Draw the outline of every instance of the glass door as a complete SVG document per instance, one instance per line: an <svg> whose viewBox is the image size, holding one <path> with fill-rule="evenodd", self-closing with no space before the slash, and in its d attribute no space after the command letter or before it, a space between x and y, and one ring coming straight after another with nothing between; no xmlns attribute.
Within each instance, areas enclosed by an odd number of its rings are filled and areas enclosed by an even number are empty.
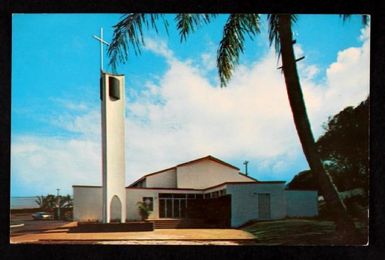
<svg viewBox="0 0 385 260"><path fill-rule="evenodd" d="M162 218L180 218L184 217L185 213L185 209L186 205L185 200L176 198L162 198L160 199L159 200L159 217Z"/></svg>

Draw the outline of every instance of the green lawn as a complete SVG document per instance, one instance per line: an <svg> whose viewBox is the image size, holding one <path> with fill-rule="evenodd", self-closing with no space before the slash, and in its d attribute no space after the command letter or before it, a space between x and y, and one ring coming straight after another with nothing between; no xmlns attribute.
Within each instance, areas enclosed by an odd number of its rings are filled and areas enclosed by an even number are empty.
<svg viewBox="0 0 385 260"><path fill-rule="evenodd" d="M253 234L255 236L257 244L280 245L344 245L346 242L339 240L335 230L335 226L334 222L325 220L315 219L284 219L286 220L264 221L255 222L242 228L244 230ZM366 244L367 232L366 226L361 223L356 223L357 226L362 236L360 244Z"/></svg>

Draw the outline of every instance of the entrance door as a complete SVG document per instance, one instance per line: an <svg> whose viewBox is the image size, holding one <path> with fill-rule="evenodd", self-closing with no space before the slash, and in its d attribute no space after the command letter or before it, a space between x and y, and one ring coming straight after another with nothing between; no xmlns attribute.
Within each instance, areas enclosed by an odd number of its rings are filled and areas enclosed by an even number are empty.
<svg viewBox="0 0 385 260"><path fill-rule="evenodd" d="M270 205L270 194L266 193L261 193L259 194L258 195L258 209L259 219L269 219L271 218Z"/></svg>
<svg viewBox="0 0 385 260"><path fill-rule="evenodd" d="M173 200L168 198L161 198L163 199L159 199L159 217L162 218L173 218Z"/></svg>
<svg viewBox="0 0 385 260"><path fill-rule="evenodd" d="M162 198L160 199L159 200L159 217L162 218L181 218L184 216L186 204L184 200L175 198Z"/></svg>

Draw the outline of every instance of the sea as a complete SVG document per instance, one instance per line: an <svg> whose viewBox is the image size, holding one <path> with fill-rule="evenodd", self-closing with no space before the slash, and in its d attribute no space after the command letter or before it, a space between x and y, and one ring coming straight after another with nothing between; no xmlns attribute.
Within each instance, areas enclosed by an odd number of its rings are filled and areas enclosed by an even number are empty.
<svg viewBox="0 0 385 260"><path fill-rule="evenodd" d="M38 204L34 201L38 198L35 196L31 196L29 197L11 197L10 205L11 209L15 209L32 208L39 208Z"/></svg>

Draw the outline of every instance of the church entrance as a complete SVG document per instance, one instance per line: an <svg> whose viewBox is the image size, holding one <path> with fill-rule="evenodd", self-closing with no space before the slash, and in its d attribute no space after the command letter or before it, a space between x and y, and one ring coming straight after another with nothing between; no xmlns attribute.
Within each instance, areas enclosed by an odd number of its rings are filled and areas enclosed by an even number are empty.
<svg viewBox="0 0 385 260"><path fill-rule="evenodd" d="M110 205L110 222L122 222L121 218L122 210L122 204L119 198L115 194L112 199Z"/></svg>
<svg viewBox="0 0 385 260"><path fill-rule="evenodd" d="M172 194L160 193L159 196L159 217L162 218L184 218L188 217L187 215L187 211L189 203L193 200L200 198L204 197L203 196L202 194Z"/></svg>
<svg viewBox="0 0 385 260"><path fill-rule="evenodd" d="M224 192L216 194L173 194L159 193L159 220L155 220L155 228L185 228L200 227L205 228L210 227L223 228L231 226L231 195L225 195Z"/></svg>
<svg viewBox="0 0 385 260"><path fill-rule="evenodd" d="M170 197L172 198L160 198L159 201L159 214L160 218L181 218L185 217L185 213L187 204L186 198L176 198Z"/></svg>

